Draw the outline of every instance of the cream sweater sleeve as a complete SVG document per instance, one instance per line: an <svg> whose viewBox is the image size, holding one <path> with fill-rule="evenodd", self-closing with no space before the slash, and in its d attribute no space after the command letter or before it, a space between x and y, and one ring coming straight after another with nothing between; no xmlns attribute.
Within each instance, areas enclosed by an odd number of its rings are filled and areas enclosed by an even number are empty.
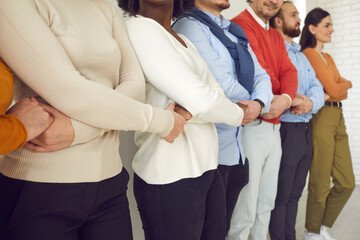
<svg viewBox="0 0 360 240"><path fill-rule="evenodd" d="M0 4L0 55L20 78L27 85L54 107L69 116L77 120L97 127L106 129L129 130L145 131L158 133L163 137L171 131L174 121L171 112L156 108L139 102L127 96L95 82L90 81L79 74L61 45L36 10L35 2L28 0L17 1L11 0L2 0Z"/></svg>
<svg viewBox="0 0 360 240"><path fill-rule="evenodd" d="M199 77L184 61L184 57L179 54L171 40L171 36L156 22L150 18L137 17L125 22L129 37L140 62L145 75L151 84L168 97L188 110L194 117L207 122L216 123L224 123L233 126L239 126L243 118L243 113L242 109L225 97L217 82L213 79L209 79L208 83L202 81ZM209 77L214 78L211 74Z"/></svg>
<svg viewBox="0 0 360 240"><path fill-rule="evenodd" d="M108 4L106 2L102 3L110 7L113 26L112 25L113 36L117 43L122 56L119 72L119 78L120 84L115 89L117 92L141 102L144 102L145 90L145 79L135 53L130 43L124 23L115 8L113 4ZM86 142L103 134L109 130L106 129L98 128L78 121L72 118L72 122L75 133L75 137L72 145Z"/></svg>

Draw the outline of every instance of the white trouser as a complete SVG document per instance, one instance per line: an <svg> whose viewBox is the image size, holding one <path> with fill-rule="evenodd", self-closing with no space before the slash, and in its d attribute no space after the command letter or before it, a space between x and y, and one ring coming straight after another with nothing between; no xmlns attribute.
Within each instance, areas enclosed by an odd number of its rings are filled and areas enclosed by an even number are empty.
<svg viewBox="0 0 360 240"><path fill-rule="evenodd" d="M248 240L250 234L253 240L266 240L271 211L273 209L277 191L277 186L278 174L282 152L281 147L280 130L280 124L273 124L260 120L256 120L245 126L242 133L244 150L249 162L249 182L242 190L237 201L235 209L232 216L231 225L227 238L229 240Z"/></svg>

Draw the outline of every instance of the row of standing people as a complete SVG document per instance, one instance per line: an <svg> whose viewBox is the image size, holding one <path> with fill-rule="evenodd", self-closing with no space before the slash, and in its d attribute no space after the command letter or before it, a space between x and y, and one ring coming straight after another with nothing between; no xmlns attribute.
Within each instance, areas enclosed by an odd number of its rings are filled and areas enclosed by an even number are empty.
<svg viewBox="0 0 360 240"><path fill-rule="evenodd" d="M1 55L24 83L20 98L37 95L66 115L33 98L31 100L51 113L53 129L67 129L70 134L58 137L63 142L48 143L47 139L51 129L26 144L27 149L21 149L5 156L1 163L2 169L1 192L9 191L14 192L1 200L4 213L1 223L6 239L18 239L30 235L37 239L46 239L50 236L61 239L131 239L131 228L125 192L128 177L113 149L118 146L117 132L107 129L138 130L134 139L140 148L134 159L134 192L142 220L146 239L224 239L229 230L228 239L266 239L271 211L270 234L273 239L295 239L295 223L297 203L303 189L312 154L312 144L309 121L324 103L323 89L310 65L291 38L300 34L298 14L292 3L282 5L282 1L251 1L249 8L232 20L241 27L221 17L221 11L229 7L228 2L195 0L193 9L191 2L185 2L139 0L118 2L121 8L135 16L126 23L128 34L147 81L145 102L150 105L141 104L130 99L143 100L143 88L141 76L123 26L114 9L104 2L79 1L77 8L73 3L59 3L53 0L35 4L39 12L34 12L31 2L22 13L33 21L18 20L12 15L17 3L3 3L1 9L10 11L4 17L13 21L9 35L1 39ZM336 209L330 204L321 203L323 212L315 212L308 203L307 222L308 237L317 237L321 224L331 227L341 209ZM315 72L329 96L330 109L341 116L340 99L334 94L345 91L352 85L338 74L322 80L315 66ZM339 180L340 173L332 176L337 184L327 197L338 206L341 200L344 205L351 192L352 181L351 159L344 152L348 146L342 142L341 153L347 163L346 176L348 194L344 197L343 181ZM322 184L318 183L319 168L311 168L309 202L318 203L330 174L322 172ZM87 47L86 52L74 50L74 38L66 31L69 26L78 28ZM320 31L306 50L322 48L321 19L317 22L308 22L306 28ZM323 134L331 134L323 129L317 135L319 142L314 141L315 157L320 162L328 152L323 150ZM30 25L50 40L41 50L44 40L35 41L33 32L18 33ZM91 42L87 38L101 32L107 44L100 49L97 41ZM171 100L176 103L175 111L184 117L163 110ZM185 8L187 17L180 16L171 29L171 18L179 16ZM328 168L337 170L332 154L328 160ZM73 23L70 19L80 14L87 19ZM29 53L33 62L18 63ZM186 121L184 133L174 140L181 131L181 120ZM10 29L3 18L0 30ZM268 26L271 16L273 25L280 33ZM167 139L171 144L159 138L170 133ZM346 137L342 116L340 127ZM71 207L65 204L59 208L59 201L68 202ZM316 116L329 107L324 106ZM170 131L175 118L175 129ZM52 153L35 153L59 150ZM90 29L88 23L96 24ZM94 16L88 16L91 9ZM341 84L343 91L337 90Z"/></svg>

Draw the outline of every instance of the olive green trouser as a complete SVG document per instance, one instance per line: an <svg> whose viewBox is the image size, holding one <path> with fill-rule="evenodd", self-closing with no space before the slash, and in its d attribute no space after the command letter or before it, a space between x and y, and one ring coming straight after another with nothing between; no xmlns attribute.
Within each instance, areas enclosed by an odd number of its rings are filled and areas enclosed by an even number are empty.
<svg viewBox="0 0 360 240"><path fill-rule="evenodd" d="M355 186L355 180L352 165L350 152L347 135L342 112L342 108L334 106L324 106L313 118L311 122L314 152L312 162L310 169L305 227L309 232L320 233L321 224L331 228L350 196ZM331 178L334 186L330 189L330 182Z"/></svg>

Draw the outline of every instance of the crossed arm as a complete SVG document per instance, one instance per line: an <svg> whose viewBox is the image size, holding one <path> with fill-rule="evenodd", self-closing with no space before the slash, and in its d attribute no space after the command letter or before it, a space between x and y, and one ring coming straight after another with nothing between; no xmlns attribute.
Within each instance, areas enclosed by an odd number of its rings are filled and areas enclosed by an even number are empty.
<svg viewBox="0 0 360 240"><path fill-rule="evenodd" d="M65 50L47 24L41 17L37 11L33 1L19 1L3 0L0 5L0 54L20 79L50 105L71 118L71 124L75 133L73 144L85 142L101 134L109 129L122 130L133 130L154 132L165 138L174 127L174 114L170 111L166 111L141 103L144 98L144 80L141 70L126 34L125 26L110 3L113 20L112 33L123 56L119 73L119 85L113 89L88 79L79 73L67 54ZM22 9L22 14L18 14L18 9Z"/></svg>

